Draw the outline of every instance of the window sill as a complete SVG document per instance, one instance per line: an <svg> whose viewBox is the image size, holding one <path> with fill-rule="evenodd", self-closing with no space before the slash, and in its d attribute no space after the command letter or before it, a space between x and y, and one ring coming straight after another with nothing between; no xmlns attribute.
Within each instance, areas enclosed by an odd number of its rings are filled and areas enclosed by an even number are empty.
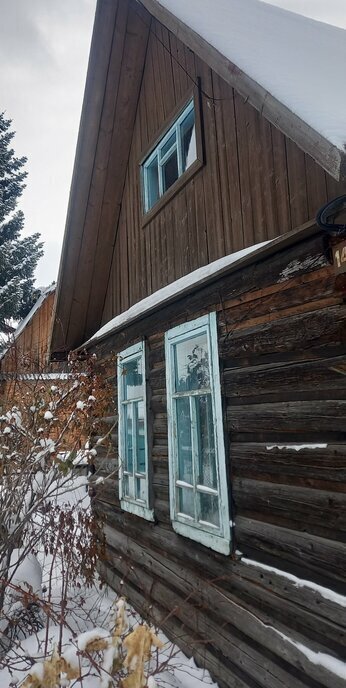
<svg viewBox="0 0 346 688"><path fill-rule="evenodd" d="M152 220L163 208L187 183L201 168L203 166L203 162L197 158L190 166L163 195L149 211L142 215L142 227L147 226Z"/></svg>
<svg viewBox="0 0 346 688"><path fill-rule="evenodd" d="M230 538L226 538L219 535L215 535L209 532L201 530L197 528L175 520L172 523L173 528L176 533L194 541L198 542L203 545L226 556L230 555L231 551L231 545Z"/></svg>
<svg viewBox="0 0 346 688"><path fill-rule="evenodd" d="M123 510L139 517L145 519L149 521L154 522L155 518L154 515L154 511L142 505L122 499L120 503Z"/></svg>

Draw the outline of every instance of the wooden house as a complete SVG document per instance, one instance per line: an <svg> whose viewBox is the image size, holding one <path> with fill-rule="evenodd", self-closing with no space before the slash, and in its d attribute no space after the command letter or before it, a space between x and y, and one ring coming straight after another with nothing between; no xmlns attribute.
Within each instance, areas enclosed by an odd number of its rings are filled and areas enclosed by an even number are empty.
<svg viewBox="0 0 346 688"><path fill-rule="evenodd" d="M53 309L55 294L55 284L42 290L36 302L26 317L20 322L0 360L0 396L11 396L19 383L25 382L26 384L40 376L57 368L56 364L51 364L49 356Z"/></svg>
<svg viewBox="0 0 346 688"><path fill-rule="evenodd" d="M233 61L226 50L222 53L212 30L210 40L179 15L195 1L98 0L56 300L51 354L61 360L71 349L87 348L107 363L120 420L113 430L113 455L96 459L97 476L117 469L114 477L96 485L95 509L103 520L106 539L106 559L100 565L104 578L144 615L154 618L171 638L209 670L222 688L341 688L345 686L346 539L345 356L346 343L344 249L315 224L316 211L328 201L345 193L345 149L306 120ZM316 36L327 34L330 52L340 39L340 30L300 18L308 56L312 41L317 68ZM231 9L240 3L203 0L199 5L212 7L211 26L221 6L232 30ZM246 0L259 14L280 12L264 3ZM301 41L291 39L292 56ZM289 85L289 67L281 80ZM325 84L332 75L320 72ZM289 27L289 13L280 14Z"/></svg>

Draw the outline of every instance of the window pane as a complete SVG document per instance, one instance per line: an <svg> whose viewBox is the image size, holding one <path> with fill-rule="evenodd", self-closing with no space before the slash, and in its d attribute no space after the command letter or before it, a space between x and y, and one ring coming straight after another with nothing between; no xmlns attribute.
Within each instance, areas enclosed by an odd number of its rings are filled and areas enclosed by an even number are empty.
<svg viewBox="0 0 346 688"><path fill-rule="evenodd" d="M195 520L194 495L194 490L187 488L177 488L177 494L178 498L177 502L178 508L178 512L186 515L190 517Z"/></svg>
<svg viewBox="0 0 346 688"><path fill-rule="evenodd" d="M174 346L175 388L177 392L194 390L208 388L210 384L209 364L207 335L203 334L180 342Z"/></svg>
<svg viewBox="0 0 346 688"><path fill-rule="evenodd" d="M149 210L156 202L159 198L159 191L158 168L158 160L156 155L150 164L146 166L146 180L147 202L147 210Z"/></svg>
<svg viewBox="0 0 346 688"><path fill-rule="evenodd" d="M135 422L136 430L137 460L136 464L137 466L136 471L139 473L145 473L146 469L145 437L144 426L144 402L143 401L135 403L135 412L136 424Z"/></svg>
<svg viewBox="0 0 346 688"><path fill-rule="evenodd" d="M125 475L123 478L123 497L126 498L134 499L135 497L134 484L134 480L133 476Z"/></svg>
<svg viewBox="0 0 346 688"><path fill-rule="evenodd" d="M160 152L161 154L161 160L172 147L174 145L176 145L176 132L174 131L163 146L162 147Z"/></svg>
<svg viewBox="0 0 346 688"><path fill-rule="evenodd" d="M176 399L177 436L178 460L178 479L193 485L192 451L191 430L190 405L188 398L185 397Z"/></svg>
<svg viewBox="0 0 346 688"><path fill-rule="evenodd" d="M197 483L213 489L217 489L216 453L215 450L214 431L211 395L206 395L200 396L192 398L195 404L197 426L198 448L198 455L199 471Z"/></svg>
<svg viewBox="0 0 346 688"><path fill-rule="evenodd" d="M124 430L125 438L125 457L119 457L124 460L125 465L124 467L126 471L133 473L133 433L134 429L133 424L133 413L132 404L127 404L129 405L124 405L124 420L125 426Z"/></svg>
<svg viewBox="0 0 346 688"><path fill-rule="evenodd" d="M168 159L162 166L163 186L163 191L165 191L171 187L173 183L177 180L179 175L178 172L178 168L177 151L175 148L171 155Z"/></svg>
<svg viewBox="0 0 346 688"><path fill-rule="evenodd" d="M122 366L123 383L124 387L123 388L124 400L129 400L141 397L144 395L143 380L143 374L142 357L132 360L128 362L124 362Z"/></svg>
<svg viewBox="0 0 346 688"><path fill-rule="evenodd" d="M197 159L196 148L195 121L194 109L192 109L185 118L180 126L181 126L182 159L182 170L184 171Z"/></svg>
<svg viewBox="0 0 346 688"><path fill-rule="evenodd" d="M210 494L197 493L198 495L198 500L199 520L213 525L219 527L220 523L219 516L218 497Z"/></svg>
<svg viewBox="0 0 346 688"><path fill-rule="evenodd" d="M140 501L146 502L147 497L146 490L146 482L144 478L143 479L139 478L136 478L136 499Z"/></svg>
<svg viewBox="0 0 346 688"><path fill-rule="evenodd" d="M129 496L129 480L127 475L123 476L123 496Z"/></svg>

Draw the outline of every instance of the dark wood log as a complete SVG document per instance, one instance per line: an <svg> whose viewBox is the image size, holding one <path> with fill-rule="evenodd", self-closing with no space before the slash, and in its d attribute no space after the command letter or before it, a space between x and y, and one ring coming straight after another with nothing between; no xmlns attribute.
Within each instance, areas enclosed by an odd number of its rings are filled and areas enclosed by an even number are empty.
<svg viewBox="0 0 346 688"><path fill-rule="evenodd" d="M254 401L268 402L313 399L344 398L345 390L345 378L346 356L333 357L335 358L314 360L294 363L247 367L243 369L224 369L223 375L224 391L229 404L250 403Z"/></svg>
<svg viewBox="0 0 346 688"><path fill-rule="evenodd" d="M227 417L228 427L230 431L246 433L262 432L268 430L272 432L277 432L279 438L282 433L291 431L295 433L298 441L300 437L304 440L304 432L341 432L345 431L346 400L330 400L313 401L284 402L238 406L232 406L227 409Z"/></svg>
<svg viewBox="0 0 346 688"><path fill-rule="evenodd" d="M280 320L276 320L250 329L235 329L226 335L219 342L220 356L225 359L248 358L250 366L252 357L257 356L257 360L264 355L282 354L281 360L291 360L289 356L290 352L298 351L300 360L332 357L336 348L341 345L345 346L346 340L346 327L345 322L346 308L337 306L332 307L301 314ZM335 355L340 355L346 353L341 351Z"/></svg>
<svg viewBox="0 0 346 688"><path fill-rule="evenodd" d="M287 642L288 637L285 632L286 639L269 625L265 624L257 615L251 613L239 602L235 604L215 587L203 587L205 594L200 600L195 589L189 585L173 574L174 587L162 583L154 568L151 573L146 572L141 565L138 570L117 555L114 560L110 549L109 556L114 568L120 572L123 582L127 581L139 587L146 599L167 607L192 630L198 628L205 638L211 641L238 666L255 679L257 675L259 662L261 667L261 685L275 687L280 680L280 685L291 686L292 673L295 677L295 685L303 687L305 683L304 676L320 680L324 686L331 686L332 674L320 667L315 667L291 643ZM225 605L228 609L228 623L218 624L215 619L215 614L212 610L216 608L218 617L223 612L227 616ZM178 597L176 586L180 587L183 597ZM299 680L299 667L305 672L300 675L303 682ZM335 685L342 686L341 678ZM257 650L259 644L261 648L261 655ZM256 641L257 645L252 644L252 640Z"/></svg>
<svg viewBox="0 0 346 688"><path fill-rule="evenodd" d="M344 444L330 444L320 447L307 447L296 445L290 447L250 443L244 443L238 444L232 443L230 450L230 458L233 475L237 477L254 478L278 484L289 484L320 489L324 489L336 492L346 492L346 448Z"/></svg>
<svg viewBox="0 0 346 688"><path fill-rule="evenodd" d="M150 606L143 595L133 586L129 582L125 581L111 568L100 562L99 567L102 577L115 589L127 595L132 601L133 606L143 617L161 628L172 642L177 644L189 657L193 655L198 665L205 667L207 663L214 677L218 682L221 688L258 688L258 684L247 680L244 682L239 675L239 671L217 651L216 647L202 639L200 634L196 633L191 634L185 626L173 615L169 615L157 604L151 601Z"/></svg>
<svg viewBox="0 0 346 688"><path fill-rule="evenodd" d="M344 578L343 569L345 562L345 545L312 536L296 533L297 538L295 541L295 531L254 521L249 519L238 517L236 521L236 542L245 555L287 571L303 579L308 578L327 587L344 592ZM141 528L138 529L135 517L103 504L97 503L96 508L103 520L116 530L126 531L132 539L141 543L163 556L167 556L180 564L182 560L191 567L198 570L210 571L213 577L227 576L233 561L213 551L210 556L210 550L195 542L191 547L191 541L176 534L168 524L155 525L141 522Z"/></svg>
<svg viewBox="0 0 346 688"><path fill-rule="evenodd" d="M243 552L249 554L262 551L292 562L299 562L303 569L314 572L324 571L331 579L338 580L344 584L345 578L346 554L346 544L319 537L313 536L290 529L238 516L236 520L235 533L238 546Z"/></svg>
<svg viewBox="0 0 346 688"><path fill-rule="evenodd" d="M252 613L260 619L263 625L269 625L275 617L275 627L287 634L287 625L301 634L307 633L316 643L316 647L323 646L328 638L328 644L336 654L343 654L346 642L346 629L340 616L340 606L335 602L326 600L314 591L304 586L297 588L287 578L283 578L273 572L267 572L242 562L230 564L228 575L212 577L210 570L197 571L181 564L174 563L171 559L163 558L158 554L113 529L106 527L106 539L113 552L130 564L139 576L142 568L151 573L177 591L177 600L185 600L186 597L205 610L217 610L217 615L221 620L234 624L239 619L237 627L253 638L251 630L241 618L241 610ZM316 628L316 612L319 616L319 624ZM324 609L321 615L319 606L321 602Z"/></svg>
<svg viewBox="0 0 346 688"><path fill-rule="evenodd" d="M319 535L326 538L346 542L346 495L342 493L337 493L303 487L281 485L250 479L238 478L233 481L232 492L236 507L236 514L250 518L261 518L261 520L289 527L301 531Z"/></svg>

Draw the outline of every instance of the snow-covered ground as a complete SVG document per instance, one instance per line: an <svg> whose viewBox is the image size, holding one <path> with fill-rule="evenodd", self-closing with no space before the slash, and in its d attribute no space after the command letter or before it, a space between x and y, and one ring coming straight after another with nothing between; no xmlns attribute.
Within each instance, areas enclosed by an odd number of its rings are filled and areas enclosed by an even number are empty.
<svg viewBox="0 0 346 688"><path fill-rule="evenodd" d="M22 550L15 550L12 555L11 564L15 572L12 577L11 584L38 594L40 598L48 600L51 607L56 612L54 620L37 632L25 638L15 642L5 658L0 659L0 688L8 688L12 686L21 686L29 672L42 679L44 670L43 666L44 658L51 655L61 642L61 655L73 667L78 668L81 661L79 652L84 651L88 642L95 638L109 639L116 615L122 604L113 591L105 586L100 587L100 581L96 575L93 586L86 586L82 578L73 581L69 586L67 594L67 602L63 630L56 620L64 594L63 587L66 579L61 562L56 555L38 550L29 554L17 565L21 558ZM155 630L163 647L155 651L147 669L148 679L147 684L148 688L217 688L207 671L197 668L193 659L189 659L169 641L159 629ZM61 489L57 483L55 501L57 507L72 506L78 509L86 510L90 509L90 501L86 489L86 477L72 477L67 483L65 478ZM108 677L104 678L97 668L90 673L90 664L87 663L82 682L62 678L61 686L81 685L85 688L108 688ZM126 604L126 614L129 630L134 629L144 622L130 606ZM20 608L21 603L16 592L11 589L7 594L6 610L15 605ZM37 524L39 528L39 514Z"/></svg>

